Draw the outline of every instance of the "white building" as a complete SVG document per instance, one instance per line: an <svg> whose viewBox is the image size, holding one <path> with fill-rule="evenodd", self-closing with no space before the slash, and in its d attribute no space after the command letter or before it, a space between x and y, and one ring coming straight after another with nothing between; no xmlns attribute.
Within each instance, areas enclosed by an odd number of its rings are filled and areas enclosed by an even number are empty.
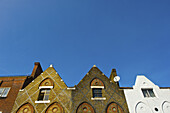
<svg viewBox="0 0 170 113"><path fill-rule="evenodd" d="M125 95L129 110L130 113L170 113L170 88L161 87L161 88L156 85L153 83L148 79L144 76L137 76L135 86L132 87L134 88L125 88L124 91Z"/></svg>

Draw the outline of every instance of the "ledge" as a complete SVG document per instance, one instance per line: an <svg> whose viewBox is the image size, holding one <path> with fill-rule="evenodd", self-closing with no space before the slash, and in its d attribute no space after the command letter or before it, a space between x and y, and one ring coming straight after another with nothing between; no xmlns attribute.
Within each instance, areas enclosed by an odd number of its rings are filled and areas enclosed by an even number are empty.
<svg viewBox="0 0 170 113"><path fill-rule="evenodd" d="M91 86L91 88L100 88L104 89L104 86Z"/></svg>
<svg viewBox="0 0 170 113"><path fill-rule="evenodd" d="M48 101L35 101L35 103L50 103L50 100L46 100Z"/></svg>
<svg viewBox="0 0 170 113"><path fill-rule="evenodd" d="M68 87L67 90L75 90L77 88L73 87Z"/></svg>
<svg viewBox="0 0 170 113"><path fill-rule="evenodd" d="M39 89L51 88L53 88L53 86L39 86Z"/></svg>
<svg viewBox="0 0 170 113"><path fill-rule="evenodd" d="M24 91L24 89L20 89L19 91Z"/></svg>
<svg viewBox="0 0 170 113"><path fill-rule="evenodd" d="M91 100L106 100L106 97L100 97L102 98L98 97L96 98L91 98Z"/></svg>

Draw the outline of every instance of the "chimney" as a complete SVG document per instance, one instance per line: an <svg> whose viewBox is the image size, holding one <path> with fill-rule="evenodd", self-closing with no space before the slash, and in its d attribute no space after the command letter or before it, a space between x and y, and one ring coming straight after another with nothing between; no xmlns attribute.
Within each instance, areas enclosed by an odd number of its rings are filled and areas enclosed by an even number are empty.
<svg viewBox="0 0 170 113"><path fill-rule="evenodd" d="M43 72L43 71L39 62L35 62L34 65L33 71L32 72L31 77L34 79Z"/></svg>

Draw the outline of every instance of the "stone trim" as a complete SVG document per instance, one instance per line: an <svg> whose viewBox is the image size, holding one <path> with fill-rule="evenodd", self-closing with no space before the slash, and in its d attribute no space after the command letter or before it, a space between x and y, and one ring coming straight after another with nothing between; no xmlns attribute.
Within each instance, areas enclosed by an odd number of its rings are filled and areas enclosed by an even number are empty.
<svg viewBox="0 0 170 113"><path fill-rule="evenodd" d="M106 97L100 97L102 98L96 97L98 98L91 98L91 100L106 100Z"/></svg>
<svg viewBox="0 0 170 113"><path fill-rule="evenodd" d="M39 86L39 89L48 88L53 88L53 86Z"/></svg>
<svg viewBox="0 0 170 113"><path fill-rule="evenodd" d="M35 101L35 103L50 103L50 100L46 100L48 101Z"/></svg>
<svg viewBox="0 0 170 113"><path fill-rule="evenodd" d="M91 88L100 88L104 89L104 86L91 86Z"/></svg>
<svg viewBox="0 0 170 113"><path fill-rule="evenodd" d="M75 90L77 88L73 87L68 87L67 90Z"/></svg>

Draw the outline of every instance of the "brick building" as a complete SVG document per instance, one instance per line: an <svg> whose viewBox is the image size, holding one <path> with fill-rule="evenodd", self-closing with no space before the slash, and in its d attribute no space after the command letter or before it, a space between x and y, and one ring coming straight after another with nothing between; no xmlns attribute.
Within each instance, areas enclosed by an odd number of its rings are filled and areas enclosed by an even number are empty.
<svg viewBox="0 0 170 113"><path fill-rule="evenodd" d="M35 63L34 69L33 70L31 76L12 76L4 77L0 77L0 113L11 113L11 111L13 107L14 106L15 100L17 97L18 92L25 87L33 80L42 72L42 69L39 63Z"/></svg>
<svg viewBox="0 0 170 113"><path fill-rule="evenodd" d="M17 96L18 92L22 87L24 83L25 79L26 81L26 76L21 76L23 77L17 76L13 76L15 77L1 77L0 80L0 113L10 113L10 111L11 111L15 101L15 99Z"/></svg>
<svg viewBox="0 0 170 113"><path fill-rule="evenodd" d="M119 87L118 82L114 82L113 78L116 76L116 71L114 68L111 73L110 78L106 77L96 66L93 66L90 70L85 76L78 84L73 87L69 87L67 86L59 75L51 65L49 68L48 68L28 84L21 90L19 92L12 110L11 112L14 113L127 113L129 112L123 90Z"/></svg>

